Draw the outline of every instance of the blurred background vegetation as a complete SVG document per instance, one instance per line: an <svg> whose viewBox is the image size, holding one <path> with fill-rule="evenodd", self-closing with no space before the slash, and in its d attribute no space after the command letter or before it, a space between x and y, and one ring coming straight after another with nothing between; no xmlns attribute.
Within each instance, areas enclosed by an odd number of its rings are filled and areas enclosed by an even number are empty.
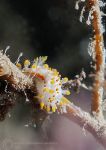
<svg viewBox="0 0 106 150"><path fill-rule="evenodd" d="M92 33L90 28L84 23L79 23L80 10L78 11L75 10L75 0L38 0L40 1L34 0L27 1L17 0L0 0L0 48L4 50L7 45L11 45L11 49L8 53L14 62L16 60L20 52L24 52L24 58L30 58L32 59L38 56L46 55L49 56L48 62L52 67L56 68L60 71L62 75L72 77L81 71L81 68L84 68L87 73L89 73L90 67L89 62L90 58L87 52L88 45L89 39ZM104 19L103 21L105 26ZM82 4L81 7L82 9Z"/></svg>
<svg viewBox="0 0 106 150"><path fill-rule="evenodd" d="M84 23L79 22L80 11L75 11L75 0L38 0L40 1L34 0L27 1L17 0L0 0L0 45L1 49L5 49L8 44L12 47L8 53L14 62L16 60L20 52L24 52L24 58L30 58L32 59L38 56L46 55L49 56L48 62L52 67L56 68L60 71L62 75L72 77L81 71L81 68L85 68L85 72L89 72L89 64L90 58L87 52L89 38L91 35L90 27L89 27Z"/></svg>

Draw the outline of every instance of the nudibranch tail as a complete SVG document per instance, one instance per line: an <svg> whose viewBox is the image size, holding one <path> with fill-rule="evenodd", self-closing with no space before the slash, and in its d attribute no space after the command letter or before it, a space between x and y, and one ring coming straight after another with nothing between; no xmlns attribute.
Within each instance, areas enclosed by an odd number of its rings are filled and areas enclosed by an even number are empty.
<svg viewBox="0 0 106 150"><path fill-rule="evenodd" d="M48 112L56 112L54 111L66 112L66 108L68 104L69 106L69 101L63 96L68 95L70 95L70 91L62 89L62 84L66 83L68 80L68 78L66 77L61 79L61 76L57 70L49 67L49 65L44 62L47 60L47 56L43 57L40 57L35 59L32 64L31 64L29 60L25 60L24 63L24 65L23 72L28 73L29 73L29 75L33 76L33 81L34 79L36 86L35 84L37 91L37 97L40 103L40 108L46 110ZM20 68L21 68L20 65L16 65Z"/></svg>

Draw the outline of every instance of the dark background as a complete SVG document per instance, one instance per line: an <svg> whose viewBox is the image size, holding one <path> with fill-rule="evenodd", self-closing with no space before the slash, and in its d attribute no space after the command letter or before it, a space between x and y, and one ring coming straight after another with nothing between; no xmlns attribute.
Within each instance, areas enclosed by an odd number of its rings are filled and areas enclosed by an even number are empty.
<svg viewBox="0 0 106 150"><path fill-rule="evenodd" d="M35 57L45 55L49 56L48 63L53 67L58 69L62 75L72 77L81 71L83 67L88 74L90 71L90 67L89 63L91 58L89 56L87 51L89 39L92 35L91 27L88 27L85 23L85 19L83 24L79 22L79 18L81 9L77 11L75 9L75 0L32 0L28 1L20 0L0 0L0 45L1 49L5 49L6 46L12 46L8 53L14 62L17 58L20 52L24 53L23 59L28 58L34 59ZM103 23L105 27L105 19L103 19Z"/></svg>
<svg viewBox="0 0 106 150"><path fill-rule="evenodd" d="M63 76L73 77L75 75L80 72L82 68L85 68L85 71L89 73L90 67L89 62L90 58L87 52L88 43L90 38L92 34L90 27L86 26L85 19L83 24L79 22L80 11L75 10L75 0L32 0L28 1L16 0L0 0L0 45L1 49L5 49L6 46L12 46L8 53L14 62L17 58L20 52L24 53L23 59L26 58L30 58L32 59L38 56L46 55L50 57L48 57L48 63L53 67L58 69ZM81 7L82 9L82 4Z"/></svg>

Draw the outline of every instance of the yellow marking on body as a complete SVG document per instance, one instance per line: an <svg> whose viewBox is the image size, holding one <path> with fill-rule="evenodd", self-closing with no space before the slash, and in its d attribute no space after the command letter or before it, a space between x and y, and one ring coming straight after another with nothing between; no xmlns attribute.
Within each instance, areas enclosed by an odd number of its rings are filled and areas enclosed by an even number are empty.
<svg viewBox="0 0 106 150"><path fill-rule="evenodd" d="M52 80L50 82L52 85L56 83L54 82L56 81Z"/></svg>
<svg viewBox="0 0 106 150"><path fill-rule="evenodd" d="M44 107L44 103L42 102L40 102L40 108L43 109Z"/></svg>
<svg viewBox="0 0 106 150"><path fill-rule="evenodd" d="M72 94L70 92L70 91L67 90L65 94L68 95Z"/></svg>
<svg viewBox="0 0 106 150"><path fill-rule="evenodd" d="M49 68L48 64L45 64L43 65L45 69L48 69Z"/></svg>
<svg viewBox="0 0 106 150"><path fill-rule="evenodd" d="M49 92L49 88L45 87L43 90L43 92Z"/></svg>
<svg viewBox="0 0 106 150"><path fill-rule="evenodd" d="M49 99L51 103L54 99L54 97L51 97Z"/></svg>
<svg viewBox="0 0 106 150"><path fill-rule="evenodd" d="M63 104L63 102L61 100L59 104L61 107Z"/></svg>
<svg viewBox="0 0 106 150"><path fill-rule="evenodd" d="M68 82L68 78L66 77L64 78L63 79L64 82Z"/></svg>
<svg viewBox="0 0 106 150"><path fill-rule="evenodd" d="M59 73L56 69L52 69L53 73L54 76L58 76L59 74Z"/></svg>
<svg viewBox="0 0 106 150"><path fill-rule="evenodd" d="M28 59L24 61L24 66L29 65L30 65L30 61Z"/></svg>
<svg viewBox="0 0 106 150"><path fill-rule="evenodd" d="M50 106L47 106L46 109L47 112L50 112Z"/></svg>
<svg viewBox="0 0 106 150"><path fill-rule="evenodd" d="M38 58L34 59L34 64L36 64L37 66L39 58L37 57Z"/></svg>
<svg viewBox="0 0 106 150"><path fill-rule="evenodd" d="M52 112L56 112L56 106L52 106Z"/></svg>
<svg viewBox="0 0 106 150"><path fill-rule="evenodd" d="M31 67L32 69L36 69L37 67L38 66L34 63Z"/></svg>
<svg viewBox="0 0 106 150"><path fill-rule="evenodd" d="M65 104L69 104L70 102L68 99L63 96L61 99L62 103Z"/></svg>
<svg viewBox="0 0 106 150"><path fill-rule="evenodd" d="M58 72L54 72L53 74L54 76L58 76L60 74Z"/></svg>
<svg viewBox="0 0 106 150"><path fill-rule="evenodd" d="M39 93L38 98L43 99L44 97L41 93L40 95Z"/></svg>
<svg viewBox="0 0 106 150"><path fill-rule="evenodd" d="M41 59L43 63L47 60L48 56L42 56Z"/></svg>
<svg viewBox="0 0 106 150"><path fill-rule="evenodd" d="M51 94L55 93L54 92L54 90L50 89L49 92Z"/></svg>
<svg viewBox="0 0 106 150"><path fill-rule="evenodd" d="M21 68L23 66L19 63L18 63L15 65L19 68Z"/></svg>

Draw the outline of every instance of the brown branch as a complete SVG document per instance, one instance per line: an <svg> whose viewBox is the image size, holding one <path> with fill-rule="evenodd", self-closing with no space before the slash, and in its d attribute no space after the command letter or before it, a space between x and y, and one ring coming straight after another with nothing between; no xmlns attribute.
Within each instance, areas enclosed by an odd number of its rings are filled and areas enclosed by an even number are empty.
<svg viewBox="0 0 106 150"><path fill-rule="evenodd" d="M26 90L27 94L29 95L27 95L33 106L35 108L36 103L37 102L32 100L34 95L32 94L34 94L32 88L33 90L34 85L33 80L29 77L28 79L28 76L23 74L10 60L4 53L3 55L0 51L0 67L2 71L0 74L0 78L7 80L10 85L14 87L15 87L16 91L19 90ZM97 120L88 113L75 106L74 104L70 103L69 104L67 107L67 113L62 114L69 119L75 122L82 127L84 127L98 140L106 149L106 128L104 120ZM12 101L11 101L8 103L7 104L8 100L3 101L6 102L2 108L2 112L0 112L1 116L2 116L1 119L5 119L4 118L7 112L8 114L8 109L11 108ZM29 87L30 93L29 90L27 93L27 90ZM40 106L37 103L38 107ZM27 78L27 80L24 79ZM7 95L8 97L8 94Z"/></svg>
<svg viewBox="0 0 106 150"><path fill-rule="evenodd" d="M9 83L11 83L11 87L12 85L15 89L20 90L30 89L30 87L32 91L36 91L33 81L31 78L23 73L22 72L22 71L17 68L16 65L13 64L8 57L4 54L2 53L4 52L0 51L0 78L7 81Z"/></svg>
<svg viewBox="0 0 106 150"><path fill-rule="evenodd" d="M75 79L67 81L67 82L63 84L62 88L64 89L68 89L69 90L73 88L76 92L79 92L79 90L81 87L87 90L89 90L89 89L83 82L83 81L86 77L86 73L82 70L80 74L75 76Z"/></svg>
<svg viewBox="0 0 106 150"><path fill-rule="evenodd" d="M66 117L72 121L73 121L77 124L82 128L84 127L85 129L86 130L90 132L102 146L106 149L106 122L102 120L100 121L99 121L90 115L89 113L85 112L79 108L72 104L70 104L67 108L67 113L63 115Z"/></svg>
<svg viewBox="0 0 106 150"><path fill-rule="evenodd" d="M95 7L94 8L92 15L93 18L92 23L94 36L93 39L94 47L95 61L94 59L95 63L95 74L93 87L93 91L92 106L92 113L95 114L95 112L97 116L100 116L102 114L102 110L101 106L103 98L103 84L102 84L104 80L104 76L105 62L104 48L103 37L102 27L101 18L101 13L99 5L99 1L97 0L88 0L89 4L90 9L91 8Z"/></svg>

